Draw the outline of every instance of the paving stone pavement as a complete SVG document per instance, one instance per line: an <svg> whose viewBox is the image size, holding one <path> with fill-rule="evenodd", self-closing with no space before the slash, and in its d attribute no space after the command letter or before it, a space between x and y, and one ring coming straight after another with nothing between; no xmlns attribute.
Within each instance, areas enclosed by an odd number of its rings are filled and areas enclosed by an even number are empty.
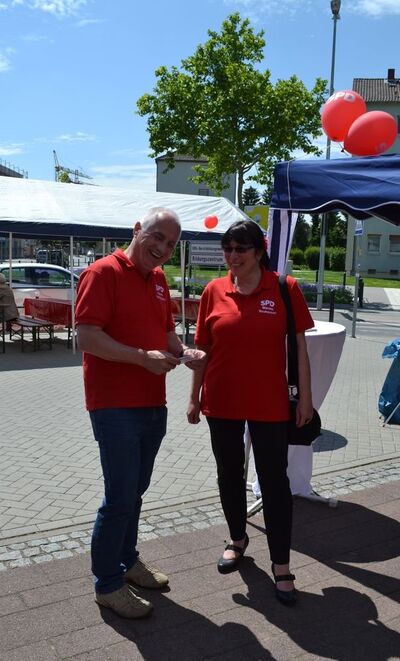
<svg viewBox="0 0 400 661"><path fill-rule="evenodd" d="M84 527L80 529L63 529L49 536L20 536L16 541L0 545L0 571L47 562L51 560L67 558L89 552L90 548L92 527ZM225 520L221 510L219 498L215 498L213 503L180 508L165 508L152 512L144 512L139 525L139 543L176 534L205 529L218 524L223 524ZM400 481L400 460L390 460L343 472L315 478L313 484L315 492L326 498L339 498L352 493L394 481ZM249 492L248 505L252 504L257 499ZM321 503L321 507L327 506Z"/></svg>
<svg viewBox="0 0 400 661"><path fill-rule="evenodd" d="M400 539L399 481L342 496L339 508L332 509L300 500L295 501L291 562L299 595L297 607L288 609L277 602L266 551L265 532L261 515L256 516L248 523L249 545L237 571L225 576L218 574L215 561L221 553L225 526L213 525L203 529L160 537L140 543L140 550L146 560L168 574L170 582L165 590L140 590L141 594L155 605L151 618L136 621L126 620L95 604L87 554L82 554L0 573L0 661L161 661L244 661L318 661L333 659L340 661L383 661L400 659L400 561L398 552Z"/></svg>
<svg viewBox="0 0 400 661"><path fill-rule="evenodd" d="M20 537L50 537L65 529L86 530L92 522L102 494L102 480L97 448L92 436L88 416L83 407L80 355L73 356L64 341L58 340L53 351L27 352L22 354L17 346L7 344L6 354L0 356L1 428L0 448L2 459L0 471L0 544L17 543ZM383 427L377 415L377 400L390 363L380 358L384 345L395 336L394 329L398 323L398 312L363 311L359 324L360 338L347 337L336 376L320 412L323 422L324 434L314 445L314 486L319 486L319 477L332 472L347 471L359 466L400 457L400 430L398 426ZM151 485L145 497L143 510L145 518L162 509L179 512L194 507L218 503L214 461L210 451L207 425L204 420L197 426L187 425L185 414L190 372L182 365L170 374L168 380L169 419L168 432L158 456ZM337 311L335 321L349 325L349 311ZM313 312L314 318L327 319L327 312ZM52 552L62 553L73 549L61 547ZM16 557L7 562L16 562L21 557Z"/></svg>
<svg viewBox="0 0 400 661"><path fill-rule="evenodd" d="M89 561L91 524L102 492L101 473L87 415L83 409L80 356L73 356L60 340L53 352L23 353L8 345L6 355L0 355L0 626L0 661L49 661L72 659L76 661L168 660L271 661L338 659L355 661L400 659L400 586L399 541L400 427L383 428L376 411L377 397L391 363L380 358L384 345L399 334L397 316L385 312L374 318L375 311L360 314L358 339L347 337L339 369L321 411L324 434L315 444L313 488L322 496L339 498L337 509L295 498L292 567L296 574L301 601L293 611L279 606L273 596L272 580L265 565L265 533L260 513L249 519L248 530L251 543L238 572L221 578L214 567L227 533L216 490L215 472L205 422L195 427L186 424L184 413L190 374L183 367L169 375L169 426L146 498L139 530L140 550L144 557L169 574L171 591L143 595L155 604L155 614L146 622L126 622L94 603ZM351 313L337 310L335 321L350 326ZM326 319L326 312L313 312L314 318Z"/></svg>

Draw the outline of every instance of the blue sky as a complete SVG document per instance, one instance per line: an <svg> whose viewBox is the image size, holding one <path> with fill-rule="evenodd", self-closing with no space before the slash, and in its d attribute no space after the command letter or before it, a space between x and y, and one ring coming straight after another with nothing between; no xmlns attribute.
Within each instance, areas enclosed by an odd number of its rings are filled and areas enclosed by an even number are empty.
<svg viewBox="0 0 400 661"><path fill-rule="evenodd" d="M270 69L273 81L295 74L310 88L317 76L329 79L332 39L332 23L329 0L160 0L142 2L138 0L13 0L0 0L0 80L1 98L0 159L29 172L32 179L54 179L53 148L57 152L60 163L73 169L78 168L93 177L94 183L155 190L155 164L148 157L148 139L145 119L135 115L136 100L144 93L153 90L155 69L161 65L177 65L207 38L207 29L219 30L225 17L236 10L250 18L254 27L265 31L266 42L264 67ZM341 19L338 23L335 90L351 88L353 77L386 77L388 67L400 74L398 47L400 20L400 0L342 0Z"/></svg>

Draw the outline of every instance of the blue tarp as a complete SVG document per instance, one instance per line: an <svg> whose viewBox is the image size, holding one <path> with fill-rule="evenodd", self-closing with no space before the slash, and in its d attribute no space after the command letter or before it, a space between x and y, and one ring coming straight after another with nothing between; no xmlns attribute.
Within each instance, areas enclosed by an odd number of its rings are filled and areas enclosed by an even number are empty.
<svg viewBox="0 0 400 661"><path fill-rule="evenodd" d="M385 346L382 357L394 359L386 378L378 402L379 412L383 415L385 419L389 417L392 412L400 402L400 338L397 338ZM390 419L390 424L400 424L400 406Z"/></svg>
<svg viewBox="0 0 400 661"><path fill-rule="evenodd" d="M400 226L400 155L395 154L387 156L356 158L346 158L331 160L314 159L306 160L296 160L279 163L275 169L275 177L271 208L298 211L306 213L320 213L335 210L347 211L353 218L364 219L373 216L381 218Z"/></svg>

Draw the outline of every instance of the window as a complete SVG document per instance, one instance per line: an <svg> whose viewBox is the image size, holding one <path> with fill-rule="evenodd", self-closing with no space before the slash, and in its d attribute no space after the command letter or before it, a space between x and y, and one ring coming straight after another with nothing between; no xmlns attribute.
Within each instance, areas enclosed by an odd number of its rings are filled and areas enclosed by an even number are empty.
<svg viewBox="0 0 400 661"><path fill-rule="evenodd" d="M50 287L63 287L70 286L70 277L69 273L65 273L56 269L48 268L41 268L37 267L34 269L35 273L36 284L39 286Z"/></svg>
<svg viewBox="0 0 400 661"><path fill-rule="evenodd" d="M389 252L392 253L400 254L400 235L389 235Z"/></svg>
<svg viewBox="0 0 400 661"><path fill-rule="evenodd" d="M209 189L199 189L198 194L204 196L208 196L209 194Z"/></svg>
<svg viewBox="0 0 400 661"><path fill-rule="evenodd" d="M32 274L30 269L22 267L16 267L12 269L12 284L21 284L25 285L32 286L33 282L32 281ZM3 273L9 283L9 268L3 268L1 272Z"/></svg>
<svg viewBox="0 0 400 661"><path fill-rule="evenodd" d="M370 253L378 253L380 252L380 248L381 236L380 234L368 234L367 237L367 252Z"/></svg>

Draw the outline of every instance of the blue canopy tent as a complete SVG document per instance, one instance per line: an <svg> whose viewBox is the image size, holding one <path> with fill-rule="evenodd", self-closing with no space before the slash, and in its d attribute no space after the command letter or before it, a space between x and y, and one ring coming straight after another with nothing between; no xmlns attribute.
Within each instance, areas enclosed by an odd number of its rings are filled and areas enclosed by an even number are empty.
<svg viewBox="0 0 400 661"><path fill-rule="evenodd" d="M396 225L400 225L400 154L386 156L357 158L347 158L332 160L296 160L279 163L275 169L274 188L270 207L269 236L271 263L274 270L283 271L291 244L298 213L318 214L333 211L343 211L357 219L363 220L370 217L377 217Z"/></svg>
<svg viewBox="0 0 400 661"><path fill-rule="evenodd" d="M396 225L400 225L400 155L395 155L361 158L347 158L332 160L303 160L278 163L275 169L274 188L270 207L268 233L271 267L280 272L284 271L294 232L298 213L318 214L333 211L342 211L359 220L364 220L370 217L377 217ZM308 459L312 463L312 449L295 448L295 452L310 452ZM354 334L357 305L355 296L353 319L353 338ZM300 459L292 454L291 461L295 465Z"/></svg>

